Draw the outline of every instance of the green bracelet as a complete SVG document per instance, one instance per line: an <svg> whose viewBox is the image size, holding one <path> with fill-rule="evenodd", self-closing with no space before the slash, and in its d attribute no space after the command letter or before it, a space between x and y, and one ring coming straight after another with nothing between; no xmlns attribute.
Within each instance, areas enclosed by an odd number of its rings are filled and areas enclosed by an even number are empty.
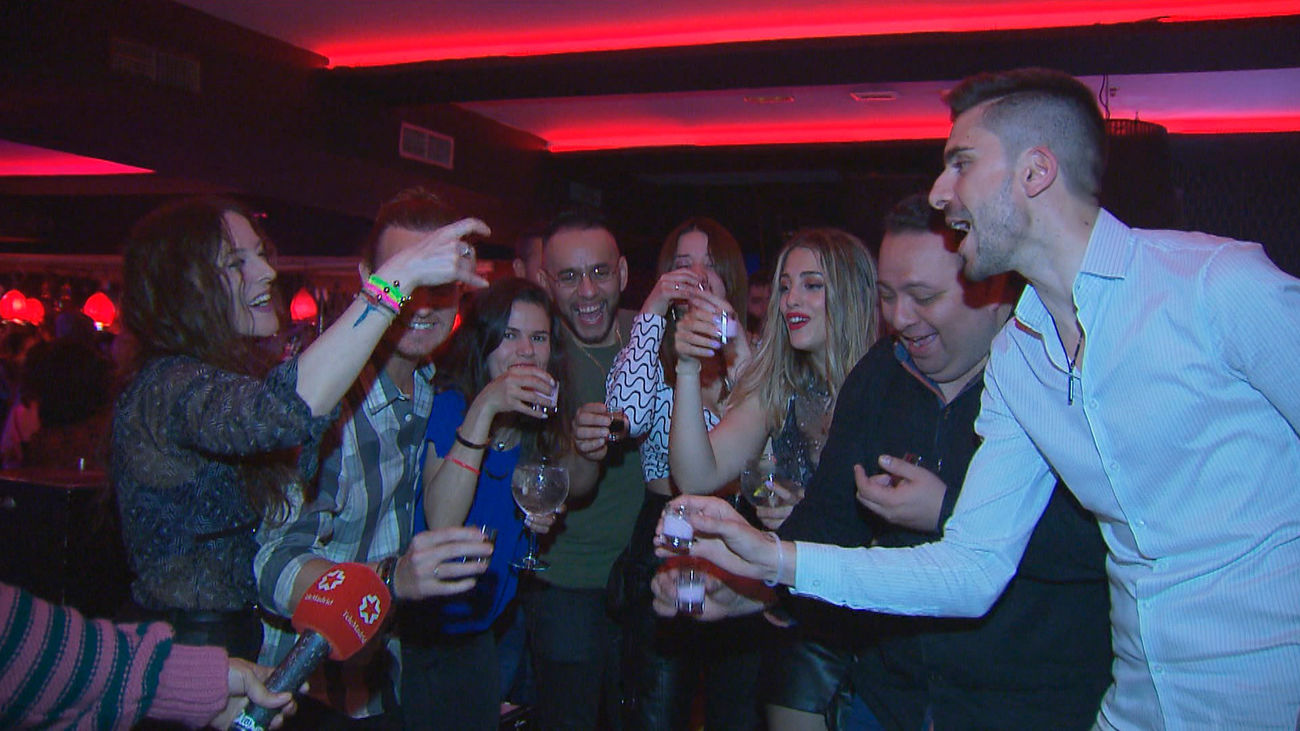
<svg viewBox="0 0 1300 731"><path fill-rule="evenodd" d="M399 282L395 280L391 283L378 276L377 274L373 274L368 278L367 282L377 288L385 295L392 298L397 305L399 309L411 299L402 293L399 287Z"/></svg>

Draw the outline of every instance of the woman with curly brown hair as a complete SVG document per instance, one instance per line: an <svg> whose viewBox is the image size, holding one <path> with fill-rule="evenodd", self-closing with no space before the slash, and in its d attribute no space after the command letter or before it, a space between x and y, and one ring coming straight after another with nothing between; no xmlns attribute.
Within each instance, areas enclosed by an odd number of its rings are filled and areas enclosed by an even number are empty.
<svg viewBox="0 0 1300 731"><path fill-rule="evenodd" d="M458 280L482 287L466 236L488 233L483 223L469 218L442 228L380 266L342 316L299 356L279 364L257 342L280 328L271 287L276 273L268 261L268 243L249 212L235 201L202 197L170 204L146 216L133 228L124 253L123 323L139 344L135 372L116 404L111 434L110 471L134 579L131 593L140 615L172 622L182 643L223 645L235 655L255 660L262 640L252 563L258 547L254 535L263 521L286 517L285 487L297 477L292 451L300 447L303 463L316 458L314 444L332 420L332 412L405 302L404 292Z"/></svg>

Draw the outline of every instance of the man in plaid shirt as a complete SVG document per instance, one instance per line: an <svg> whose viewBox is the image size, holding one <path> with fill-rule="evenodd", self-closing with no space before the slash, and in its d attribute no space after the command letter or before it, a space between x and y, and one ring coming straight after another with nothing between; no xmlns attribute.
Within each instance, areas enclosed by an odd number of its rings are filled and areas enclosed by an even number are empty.
<svg viewBox="0 0 1300 731"><path fill-rule="evenodd" d="M282 618L291 616L304 591L337 562L369 563L386 581L396 599L409 600L467 591L488 563L447 560L491 554L476 528L449 528L412 535L412 509L416 483L420 477L425 431L433 400L431 353L450 333L459 297L458 284L414 291L373 358L345 398L332 431L325 436L319 474L293 495L295 508L284 524L265 526L254 568L263 605ZM312 681L312 699L304 700L299 719L305 727L358 726L382 728L404 727L396 702L400 685L399 638L390 634L386 642L370 649L366 660L324 664ZM432 195L410 190L381 207L362 259L373 271L381 263L454 219ZM268 621L260 662L276 666L297 640L287 621Z"/></svg>

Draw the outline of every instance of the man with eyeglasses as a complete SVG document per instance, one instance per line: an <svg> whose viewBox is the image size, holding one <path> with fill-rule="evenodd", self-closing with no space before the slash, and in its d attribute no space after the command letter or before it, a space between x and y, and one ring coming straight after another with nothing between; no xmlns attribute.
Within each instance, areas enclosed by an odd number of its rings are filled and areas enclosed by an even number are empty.
<svg viewBox="0 0 1300 731"><path fill-rule="evenodd" d="M522 589L536 673L539 720L541 728L587 729L619 727L620 630L606 610L605 588L612 564L628 542L645 488L636 443L609 443L610 417L605 408L605 379L615 357L627 340L634 313L617 308L628 277L627 265L604 218L592 211L571 211L556 217L543 236L543 265L537 280L550 291L565 325L568 382L575 391L572 402L582 404L574 418L577 449L588 458L603 463L602 476L591 494L569 498L568 512L544 554L551 567Z"/></svg>

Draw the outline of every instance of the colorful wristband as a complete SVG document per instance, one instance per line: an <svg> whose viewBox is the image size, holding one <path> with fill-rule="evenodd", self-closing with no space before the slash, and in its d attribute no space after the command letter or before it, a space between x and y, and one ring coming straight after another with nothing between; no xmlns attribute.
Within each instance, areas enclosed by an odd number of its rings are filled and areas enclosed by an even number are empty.
<svg viewBox="0 0 1300 731"><path fill-rule="evenodd" d="M476 476L480 475L480 470L454 457L446 457L446 459L454 464L459 466L470 472Z"/></svg>
<svg viewBox="0 0 1300 731"><path fill-rule="evenodd" d="M380 291L383 297L391 298L398 310L409 301L409 297L404 295L399 287L399 282L395 280L391 283L378 276L377 274L372 274L367 280L366 284L372 285Z"/></svg>

